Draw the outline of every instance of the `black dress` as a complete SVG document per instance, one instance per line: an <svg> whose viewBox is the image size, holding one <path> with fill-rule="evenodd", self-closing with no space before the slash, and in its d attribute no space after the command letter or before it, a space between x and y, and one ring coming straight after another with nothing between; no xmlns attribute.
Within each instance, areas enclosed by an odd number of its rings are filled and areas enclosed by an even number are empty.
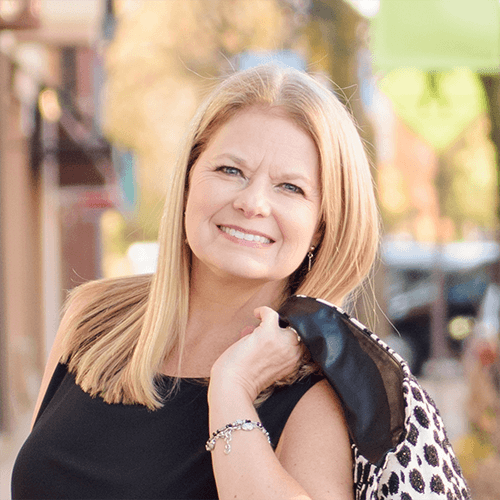
<svg viewBox="0 0 500 500"><path fill-rule="evenodd" d="M49 385L32 432L19 452L12 474L12 498L16 500L27 499L218 499L211 461L211 454L205 450L205 443L208 438L208 417L207 386L196 379L181 379L180 390L159 410L151 411L140 405L106 404L101 398L93 398L76 384L74 375L68 372L65 365L59 364ZM270 434L272 446L276 447L286 421L296 404L306 391L321 378L312 376L290 386L276 389L269 399L257 410L263 424ZM169 378L165 377L164 382L168 385Z"/></svg>

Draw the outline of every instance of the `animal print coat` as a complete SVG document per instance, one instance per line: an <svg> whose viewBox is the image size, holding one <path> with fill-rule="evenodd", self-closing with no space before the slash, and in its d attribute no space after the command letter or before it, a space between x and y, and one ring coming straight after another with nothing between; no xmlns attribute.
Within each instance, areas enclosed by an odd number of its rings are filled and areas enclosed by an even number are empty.
<svg viewBox="0 0 500 500"><path fill-rule="evenodd" d="M323 300L304 296L291 296L279 310L280 321L296 330L342 401L351 437L354 462L354 487L356 500L469 500L470 495L459 464L449 441L441 418L435 404L411 373L407 363L372 332L341 309Z"/></svg>

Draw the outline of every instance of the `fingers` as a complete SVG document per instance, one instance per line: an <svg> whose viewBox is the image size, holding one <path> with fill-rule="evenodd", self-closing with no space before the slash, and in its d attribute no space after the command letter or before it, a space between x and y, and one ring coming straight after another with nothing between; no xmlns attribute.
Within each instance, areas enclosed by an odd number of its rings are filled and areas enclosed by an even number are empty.
<svg viewBox="0 0 500 500"><path fill-rule="evenodd" d="M290 338L293 339L291 343L293 345L299 345L301 341L300 337L298 333L293 327L289 326L285 328L279 328L279 314L272 309L266 306L262 306L254 310L254 315L262 321L260 326L264 329L270 328L277 329L281 335L286 335Z"/></svg>
<svg viewBox="0 0 500 500"><path fill-rule="evenodd" d="M241 331L245 333L249 333L236 342L219 357L212 369L212 376L216 377L218 372L227 381L229 377L236 386L242 387L251 398L255 398L264 389L279 380L285 379L295 372L300 365L303 351L297 340L297 335L292 328L280 328L278 312L269 307L262 306L254 310L254 316L260 320L260 324L250 333L251 328L247 327Z"/></svg>
<svg viewBox="0 0 500 500"><path fill-rule="evenodd" d="M279 317L278 313L271 308L266 306L262 306L254 309L254 314L257 319L261 320L262 323L271 324L274 320L278 323Z"/></svg>

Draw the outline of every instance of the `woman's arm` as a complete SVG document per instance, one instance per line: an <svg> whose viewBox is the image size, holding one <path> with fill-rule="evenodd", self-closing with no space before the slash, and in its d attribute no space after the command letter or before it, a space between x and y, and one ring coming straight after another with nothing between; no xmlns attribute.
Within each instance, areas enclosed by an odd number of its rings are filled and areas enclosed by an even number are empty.
<svg viewBox="0 0 500 500"><path fill-rule="evenodd" d="M213 466L220 499L274 499L315 500L336 498L340 500L353 498L352 462L349 441L341 407L335 394L326 382L320 382L311 388L301 399L289 417L275 454L263 433L256 429L249 431L234 431L230 454L224 454L224 440L218 440L213 453ZM263 322L252 334L236 343L217 360L212 370L209 392L209 416L210 432L239 419L259 420L253 405L254 399L261 390L293 370L301 354L293 337L278 327L276 313L268 308L261 308Z"/></svg>
<svg viewBox="0 0 500 500"><path fill-rule="evenodd" d="M346 499L353 499L353 467L351 446L342 407L337 395L328 382L324 380L314 385L299 401L290 416L285 426L276 451L276 455L287 472L303 486L313 499L331 498Z"/></svg>
<svg viewBox="0 0 500 500"><path fill-rule="evenodd" d="M218 440L212 453L213 468L220 500L239 499L249 500L254 499L263 500L286 499L307 500L311 498L303 488L281 465L266 437L259 429L248 431L239 430L233 432L231 444L231 452L227 456L224 452L224 440ZM234 390L231 384L225 384L221 379L220 383L211 383L214 387L210 389L209 400L209 416L210 432L239 419L260 420L250 398L243 392Z"/></svg>

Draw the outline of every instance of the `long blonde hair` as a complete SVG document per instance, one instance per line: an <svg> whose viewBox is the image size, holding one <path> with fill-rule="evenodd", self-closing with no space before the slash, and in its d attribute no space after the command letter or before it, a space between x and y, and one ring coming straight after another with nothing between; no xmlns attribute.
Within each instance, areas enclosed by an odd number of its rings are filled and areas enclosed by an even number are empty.
<svg viewBox="0 0 500 500"><path fill-rule="evenodd" d="M339 304L363 281L371 267L377 250L379 234L379 222L369 165L356 127L349 113L332 92L305 73L272 65L264 65L231 75L209 95L192 120L184 145L169 183L169 190L160 228L158 266L155 275L91 282L74 291L72 295L86 294L92 298L76 315L66 333L63 362L67 362L79 385L92 395L99 395L110 403L142 404L153 409L162 405L155 381L162 363L177 349L182 355L188 312L191 251L185 241L184 210L191 168L219 128L238 113L252 106L277 108L312 137L317 145L320 161L322 195L320 228L323 236L316 249L312 270L307 272L306 259L289 279L288 293L298 293L321 298Z"/></svg>

